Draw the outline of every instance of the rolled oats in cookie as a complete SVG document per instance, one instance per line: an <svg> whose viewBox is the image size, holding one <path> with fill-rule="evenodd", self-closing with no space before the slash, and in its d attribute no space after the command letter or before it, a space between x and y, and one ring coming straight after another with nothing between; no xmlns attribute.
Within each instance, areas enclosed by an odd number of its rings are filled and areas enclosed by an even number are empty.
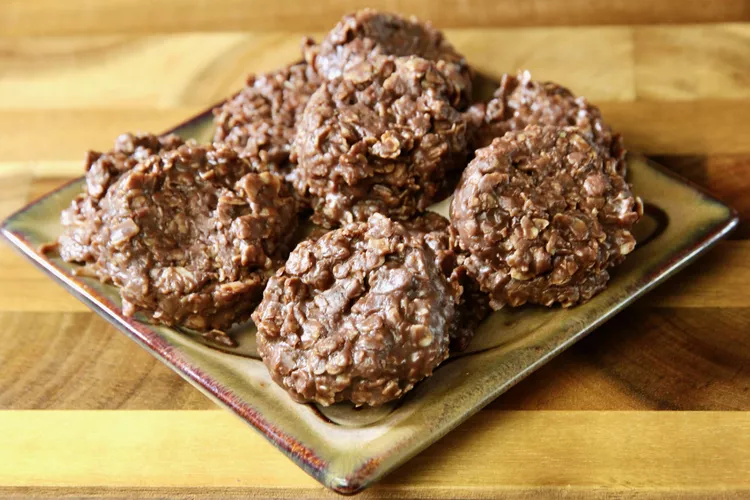
<svg viewBox="0 0 750 500"><path fill-rule="evenodd" d="M320 79L307 63L299 63L268 74L250 77L245 88L214 111L214 122L216 126L214 141L226 143L240 151L256 166L265 165L274 170L286 173L291 166L289 162L290 149L295 135L297 122L309 98L320 84Z"/></svg>
<svg viewBox="0 0 750 500"><path fill-rule="evenodd" d="M574 126L579 128L584 136L618 161L618 168L623 174L625 167L624 157L625 151L620 134L615 133L603 120L600 110L582 97L577 97L568 89L552 82L543 82L532 80L529 71L523 71L514 76L506 73L501 79L500 87L496 90L493 97L487 104L476 105L468 114L477 113L477 108L482 111L476 132L476 147L487 147L495 137L501 137L508 131L521 130L528 125Z"/></svg>
<svg viewBox="0 0 750 500"><path fill-rule="evenodd" d="M550 306L557 302L566 307L586 301L605 288L609 278L608 269L622 261L634 249L636 242L630 231L642 214L642 204L617 169L617 162L590 143L588 135L575 127L530 126L520 131L512 131L476 152L475 158L465 170L451 205L451 222L457 246L469 253L461 263L490 296L492 308L498 309L506 305L518 306L528 302Z"/></svg>
<svg viewBox="0 0 750 500"><path fill-rule="evenodd" d="M422 238L427 246L432 250L436 258L436 263L445 276L450 276L456 265L456 256L454 250L450 245L450 236L449 232L450 224L449 220L435 212L428 211L423 214L411 219L402 222L405 228Z"/></svg>
<svg viewBox="0 0 750 500"><path fill-rule="evenodd" d="M450 243L450 222L444 217L434 212L429 211L422 215L403 223L406 228L420 236L433 252L436 258L436 263L448 280L454 291L455 301L455 314L449 330L450 342L450 348L452 352L465 350L469 345L477 328L490 312L488 296L480 290L478 285L473 278L467 274L464 267L457 264L463 258Z"/></svg>
<svg viewBox="0 0 750 500"><path fill-rule="evenodd" d="M456 89L429 60L413 57L404 58L374 57L347 70L344 75L321 86L311 97L299 123L293 152L298 165L291 179L300 197L310 200L314 212L313 221L327 227L364 220L377 211L395 219L404 220L424 211L434 202L449 178L449 172L465 167L467 151L466 124L461 114L451 105Z"/></svg>
<svg viewBox="0 0 750 500"><path fill-rule="evenodd" d="M285 252L287 240L294 230L297 221L296 204L281 176L269 171L258 170L226 145L202 146L189 142L180 147L144 158L112 184L101 201L101 228L93 236L94 244L101 250L94 267L101 280L110 280L119 287L126 316L141 311L156 322L172 326L183 326L197 330L226 329L235 323L246 320L261 296L264 285Z"/></svg>
<svg viewBox="0 0 750 500"><path fill-rule="evenodd" d="M305 58L323 78L330 80L341 77L347 70L372 57L383 55L400 57L413 55L435 62L437 69L443 72L460 90L455 96L458 108L470 103L472 73L466 60L445 38L441 32L433 28L430 23L421 22L414 17L406 18L393 14L365 9L345 16L318 46L309 39L303 48Z"/></svg>
<svg viewBox="0 0 750 500"><path fill-rule="evenodd" d="M84 191L72 201L70 207L64 210L61 215L62 233L58 240L60 256L67 262L90 263L96 261L99 255L99 249L92 243L92 237L101 227L102 216L100 203L109 188L121 175L134 167L140 161L154 154L175 149L183 144L182 140L174 135L160 137L150 134L124 134L117 138L113 149L105 153L90 151L86 154L85 165L86 174Z"/></svg>
<svg viewBox="0 0 750 500"><path fill-rule="evenodd" d="M451 287L437 266L432 250L401 224L376 213L365 222L353 223L329 232L316 240L302 241L290 255L285 265L269 281L262 301L252 316L258 328L257 339L259 352L273 379L297 401L327 405L347 400L357 405L376 406L401 397L435 369L448 356L449 346L448 328L453 319L454 305Z"/></svg>

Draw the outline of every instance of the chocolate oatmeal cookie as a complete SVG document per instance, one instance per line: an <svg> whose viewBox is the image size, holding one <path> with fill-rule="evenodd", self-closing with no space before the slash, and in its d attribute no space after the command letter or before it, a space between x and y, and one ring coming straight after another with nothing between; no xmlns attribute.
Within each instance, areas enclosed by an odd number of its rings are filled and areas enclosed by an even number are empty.
<svg viewBox="0 0 750 500"><path fill-rule="evenodd" d="M141 310L156 322L172 326L184 326L198 330L225 329L237 322L246 320L259 300L267 278L275 268L274 261L284 254L286 241L296 226L296 204L280 175L267 171L258 171L231 148L223 145L201 146L188 142L180 147L144 158L111 185L100 202L100 228L91 239L99 254L93 267L100 279L110 280L120 288L124 313L129 316Z"/></svg>
<svg viewBox="0 0 750 500"><path fill-rule="evenodd" d="M617 170L617 162L590 143L587 134L574 127L532 126L520 131L512 131L476 152L476 157L465 170L451 205L451 221L457 245L470 254L462 262L468 273L475 277L484 291L490 294L492 308L499 309L507 304L518 306L527 302L548 305L559 303L566 307L588 300L605 287L609 277L608 268L619 263L634 249L636 242L630 230L642 214L642 202L632 194L629 186Z"/></svg>
<svg viewBox="0 0 750 500"><path fill-rule="evenodd" d="M435 263L435 254L402 225L376 213L365 222L353 223L328 233L314 241L302 241L291 254L286 264L269 282L260 305L252 315L258 329L258 349L274 380L289 392L296 401L328 405L341 401L350 401L357 405L377 406L400 397L433 371L448 355L449 344L448 329L454 314L454 301L451 288Z"/></svg>
<svg viewBox="0 0 750 500"><path fill-rule="evenodd" d="M468 347L476 330L481 323L490 313L489 300L488 296L480 290L476 281L467 274L464 267L458 265L458 260L462 258L450 244L450 222L444 217L436 213L428 211L423 215L402 223L406 228L419 235L436 256L436 263L453 288L456 301L456 309L454 318L449 330L451 352L462 351Z"/></svg>
<svg viewBox="0 0 750 500"><path fill-rule="evenodd" d="M451 104L457 90L436 68L432 62L417 57L395 58L380 56L353 66L341 77L322 85L311 97L299 124L294 146L294 154L298 164L291 179L299 195L310 200L314 211L313 221L327 227L358 221L365 221L372 213L381 212L395 219L404 220L424 211L434 201L452 170L464 168L467 153L466 124L461 114Z"/></svg>
<svg viewBox="0 0 750 500"><path fill-rule="evenodd" d="M290 149L295 135L297 121L310 97L320 84L320 79L307 63L293 65L277 71L249 78L246 87L220 107L214 110L214 122L216 126L214 141L226 143L242 152L255 166L265 165L275 171L286 173L290 169L289 159Z"/></svg>
<svg viewBox="0 0 750 500"><path fill-rule="evenodd" d="M617 168L624 175L625 164L624 157L626 152L620 135L613 132L603 119L599 109L590 103L583 97L577 97L568 89L551 82L540 82L532 80L529 71L524 71L515 76L507 74L503 75L500 86L495 92L493 97L487 104L476 105L468 113L478 118L475 142L476 148L488 146L494 138L501 137L508 131L521 130L530 124L539 125L570 126L578 127L586 138L618 161Z"/></svg>
<svg viewBox="0 0 750 500"><path fill-rule="evenodd" d="M102 216L100 202L111 185L117 181L121 175L136 166L138 162L162 151L171 151L182 145L183 141L175 135L160 137L150 134L124 134L117 138L113 149L104 153L93 151L88 152L85 159L86 181L84 191L73 200L70 207L64 210L61 215L62 233L58 240L60 256L67 262L86 263L96 262L100 252L92 243L92 237L101 227Z"/></svg>
<svg viewBox="0 0 750 500"><path fill-rule="evenodd" d="M413 55L435 62L437 69L444 73L459 89L454 103L461 109L470 102L472 73L466 60L444 37L442 33L434 28L428 23L421 22L414 17L406 18L393 14L379 12L372 9L365 9L345 16L318 46L308 39L303 47L305 58L323 79L333 80L340 77L351 68L375 56L386 55L400 57Z"/></svg>

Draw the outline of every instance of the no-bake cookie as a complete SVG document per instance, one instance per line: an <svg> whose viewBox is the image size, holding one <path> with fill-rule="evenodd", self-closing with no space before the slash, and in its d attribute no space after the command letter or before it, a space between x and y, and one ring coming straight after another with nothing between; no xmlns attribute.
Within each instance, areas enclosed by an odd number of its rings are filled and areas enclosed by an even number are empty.
<svg viewBox="0 0 750 500"><path fill-rule="evenodd" d="M341 401L350 401L357 405L379 405L402 396L418 382L430 374L449 354L449 328L454 316L453 291L437 265L435 256L429 247L402 225L376 213L365 222L353 223L329 232L316 240L303 241L291 254L285 265L269 282L260 305L253 315L258 331L258 349L274 380L288 391L295 400L329 405Z"/></svg>
<svg viewBox="0 0 750 500"><path fill-rule="evenodd" d="M347 70L343 75L321 86L311 97L299 123L294 146L294 158L298 164L291 179L299 195L309 200L314 210L313 221L327 227L364 220L377 211L395 219L404 220L423 212L434 202L444 186L451 170L461 169L465 166L467 151L466 124L462 115L451 104L457 90L431 62L417 57L396 58L374 57Z"/></svg>
<svg viewBox="0 0 750 500"><path fill-rule="evenodd" d="M579 128L530 126L520 131L512 131L476 152L475 158L465 169L451 205L451 219L456 245L469 254L462 262L468 273L478 281L483 291L490 294L491 306L496 310L506 305L518 306L527 302L548 305L559 303L567 307L587 300L605 288L609 275L608 269L623 260L634 249L636 242L630 230L642 215L642 205L618 171L616 160L601 152Z"/></svg>

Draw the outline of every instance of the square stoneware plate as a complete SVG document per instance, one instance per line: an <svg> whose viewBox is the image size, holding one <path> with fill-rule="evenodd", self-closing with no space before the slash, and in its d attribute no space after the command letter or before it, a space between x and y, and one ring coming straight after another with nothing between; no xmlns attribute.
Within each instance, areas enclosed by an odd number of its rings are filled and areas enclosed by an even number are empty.
<svg viewBox="0 0 750 500"><path fill-rule="evenodd" d="M341 403L327 408L294 403L283 390L274 384L256 353L253 324L236 328L237 348L219 346L189 332L157 326L123 316L117 290L92 279L74 276L74 267L53 256L40 254L39 246L55 240L60 232L59 213L83 187L81 178L49 194L10 217L1 228L5 237L32 261L89 306L219 404L234 413L258 431L318 481L337 492L351 494L365 488L436 441L515 384L697 257L737 225L736 215L733 210L642 157L631 154L629 161L629 180L646 204L646 217L637 227L638 246L623 265L614 270L609 287L588 303L571 309L531 307L498 311L482 324L468 351L452 357L399 402L378 409L357 409ZM208 142L213 133L210 110L173 130L182 136ZM442 202L433 209L447 216L447 202Z"/></svg>

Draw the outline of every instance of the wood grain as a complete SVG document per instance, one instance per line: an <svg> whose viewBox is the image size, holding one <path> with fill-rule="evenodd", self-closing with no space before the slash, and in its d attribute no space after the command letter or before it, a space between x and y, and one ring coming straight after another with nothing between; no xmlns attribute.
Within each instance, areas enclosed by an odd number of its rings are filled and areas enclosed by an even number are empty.
<svg viewBox="0 0 750 500"><path fill-rule="evenodd" d="M659 308L655 309L635 308L617 317L530 377L526 383L511 389L508 393L491 404L491 408L540 410L544 409L567 410L571 409L704 410L750 410L750 345L746 333L750 328L750 314L747 309L705 308L683 309Z"/></svg>
<svg viewBox="0 0 750 500"><path fill-rule="evenodd" d="M204 110L206 106L190 106L165 109L151 108L114 109L110 108L92 109L66 109L6 110L0 113L0 137L13 137L14 141L0 141L0 175L11 172L30 171L37 177L73 177L81 174L84 154L88 149L105 150L111 149L117 136L125 132L148 131L158 133L173 127Z"/></svg>
<svg viewBox="0 0 750 500"><path fill-rule="evenodd" d="M636 91L638 98L649 99L674 99L693 100L697 98L730 99L750 97L750 65L747 60L750 53L750 32L745 25L677 26L665 30L658 27L640 27L633 31Z"/></svg>
<svg viewBox="0 0 750 500"><path fill-rule="evenodd" d="M0 353L0 365L4 368L3 383L0 387L0 408L48 409L53 408L99 409L172 409L189 408L194 409L215 408L214 404L186 383L168 368L91 311L70 313L40 312L34 315L21 312L0 312L4 327L0 335L3 339L3 349Z"/></svg>
<svg viewBox="0 0 750 500"><path fill-rule="evenodd" d="M280 62L292 62L299 58L299 37L280 34L257 35L237 33L204 35L194 34L166 37L92 37L3 39L0 48L4 73L0 83L0 107L7 109L95 108L101 106L120 108L144 107L161 109L192 104L210 105L240 86L249 71L265 71L278 66Z"/></svg>
<svg viewBox="0 0 750 500"><path fill-rule="evenodd" d="M527 498L548 490L567 492L566 497L610 498L624 494L631 498L654 496L660 492L707 495L707 489L722 497L741 498L750 490L750 417L747 413L685 412L508 412L486 411L477 415L418 457L357 498L488 498L499 494ZM108 488L148 488L200 494L199 488L252 490L254 497L334 498L260 437L230 415L216 411L190 412L1 412L0 459L5 465L0 471L0 490L10 493L29 485L74 491L82 485L96 492ZM501 443L502 453L487 443ZM61 425L66 432L48 432ZM730 458L725 451L734 450Z"/></svg>
<svg viewBox="0 0 750 500"><path fill-rule="evenodd" d="M254 33L191 33L168 36L25 37L0 39L0 63L5 70L0 85L0 107L7 109L89 108L93 107L162 109L183 105L210 105L240 87L248 72L267 71L300 58L299 41L306 32ZM673 100L747 100L750 96L750 70L746 63L750 48L750 24L721 24L717 25L693 26L482 29L448 31L447 35L478 69L496 76L522 68L531 69L537 78L555 80L594 101Z"/></svg>
<svg viewBox="0 0 750 500"><path fill-rule="evenodd" d="M0 218L4 218L24 206L30 197L30 187L33 181L33 177L29 172L21 171L16 171L11 174L4 174L0 173Z"/></svg>
<svg viewBox="0 0 750 500"><path fill-rule="evenodd" d="M692 102L658 101L637 101L630 103L599 103L605 118L614 128L622 133L627 147L633 150L648 154L668 155L740 155L750 153L747 141L740 139L748 127L746 118L750 112L750 101L701 100Z"/></svg>
<svg viewBox="0 0 750 500"><path fill-rule="evenodd" d="M240 88L248 73L268 71L301 59L299 44L305 32L273 33L194 33L166 36L131 36L12 38L0 39L0 62L6 70L0 82L0 109L97 108L150 108L166 109L177 106L209 106ZM625 99L633 96L633 87L630 31L626 28L566 28L552 29L455 31L448 34L460 50L475 54L477 68L497 74L524 67L547 72L539 77L555 78L595 100ZM485 51L487 45L503 47L503 51ZM587 65L577 66L573 63L583 58L591 62ZM611 67L609 72L596 71L596 67ZM611 65L613 56L623 60ZM592 44L591 40L601 40L603 44ZM162 71L166 63L169 72Z"/></svg>
<svg viewBox="0 0 750 500"><path fill-rule="evenodd" d="M747 287L749 271L747 264L750 242L726 242L689 269L556 359L506 395L491 404L492 408L535 410L714 409L750 410L750 347L745 334L750 328L749 294L737 291ZM83 306L4 247L0 251L0 266L11 270L9 279L0 281L0 290L37 290L41 297L24 294L25 300L13 301L12 297L0 297L0 304L7 304L0 313L0 343L7 347L0 354L4 385L0 385L0 409L72 408L103 409L130 408L206 408L210 403L153 358ZM718 289L723 276L738 275L736 286ZM57 292L53 299L43 293L45 289Z"/></svg>
<svg viewBox="0 0 750 500"><path fill-rule="evenodd" d="M739 227L732 233L731 238L750 238L750 199L747 195L750 190L750 156L740 155L695 155L693 156L656 156L655 160L710 191L737 210L741 218Z"/></svg>
<svg viewBox="0 0 750 500"><path fill-rule="evenodd" d="M444 0L438 3L427 0L328 0L324 2L297 4L235 0L207 1L141 0L100 2L89 0L72 0L62 4L53 0L11 0L0 4L0 31L10 36L85 33L152 33L196 31L303 30L324 29L336 23L343 14L366 6L412 14L431 20L439 27L555 26L564 25L625 24L707 23L750 20L750 8L746 0L716 0L709 9L700 1L652 0L571 0L563 3L552 0L537 0L533 3L514 0L481 0L469 3L458 0Z"/></svg>

